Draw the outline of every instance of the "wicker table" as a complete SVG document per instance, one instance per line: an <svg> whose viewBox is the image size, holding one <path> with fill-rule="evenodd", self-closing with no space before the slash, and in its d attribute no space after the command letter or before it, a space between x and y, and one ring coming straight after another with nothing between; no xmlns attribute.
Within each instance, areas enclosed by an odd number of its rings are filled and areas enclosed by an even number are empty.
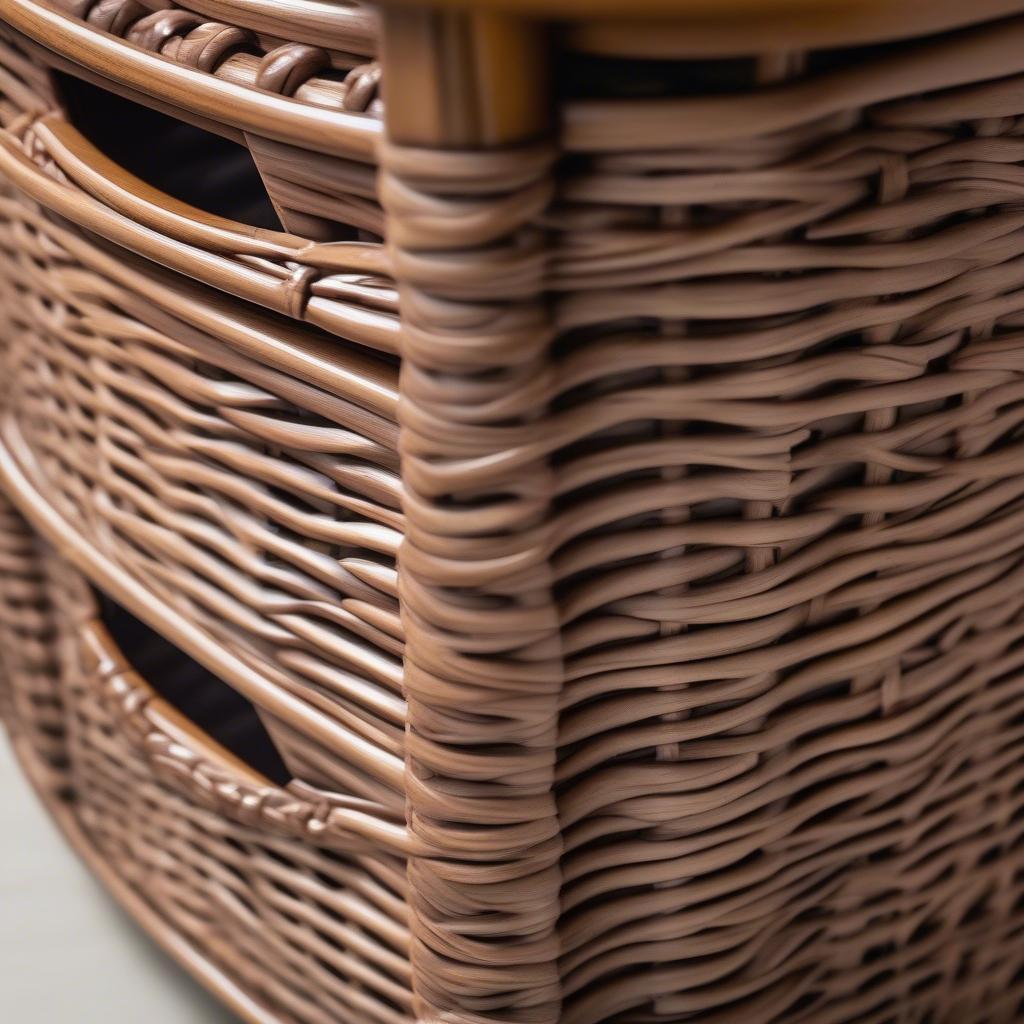
<svg viewBox="0 0 1024 1024"><path fill-rule="evenodd" d="M0 486L5 494L0 595L4 712L27 770L82 853L150 932L247 1018L261 1022L466 1024L1004 1022L1019 1020L1024 992L1024 191L1024 1L769 0L456 2L368 9L318 0L0 0L0 250L6 370L0 390Z"/></svg>

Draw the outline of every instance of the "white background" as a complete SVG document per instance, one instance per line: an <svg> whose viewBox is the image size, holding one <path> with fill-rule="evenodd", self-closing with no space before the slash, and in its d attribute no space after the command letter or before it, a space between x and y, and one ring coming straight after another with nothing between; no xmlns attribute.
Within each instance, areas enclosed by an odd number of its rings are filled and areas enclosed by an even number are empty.
<svg viewBox="0 0 1024 1024"><path fill-rule="evenodd" d="M235 1017L219 1007L121 912L72 853L21 776L0 729L0 1021L10 1024L237 1024Z"/></svg>

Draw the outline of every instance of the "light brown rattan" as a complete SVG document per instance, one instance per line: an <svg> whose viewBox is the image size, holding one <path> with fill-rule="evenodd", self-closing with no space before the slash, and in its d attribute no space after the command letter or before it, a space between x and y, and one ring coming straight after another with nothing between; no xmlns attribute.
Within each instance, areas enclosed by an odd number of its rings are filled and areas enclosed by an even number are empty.
<svg viewBox="0 0 1024 1024"><path fill-rule="evenodd" d="M205 981L253 1020L333 1021L355 1019L392 1024L408 1020L411 1008L404 866L400 859L359 853L335 854L311 844L307 835L289 828L289 815L307 800L274 788L214 743L204 739L128 667L99 618L98 609L84 580L36 539L13 512L4 513L8 546L20 541L22 559L2 582L5 609L28 607L31 621L3 623L3 639L15 653L43 646L50 658L19 674L5 666L9 690L21 703L9 717L27 770L47 798L73 809L74 825L90 859L105 862L132 899L158 911L164 928L177 936L175 951L191 968L202 967ZM31 604L25 595L26 586L35 586Z"/></svg>
<svg viewBox="0 0 1024 1024"><path fill-rule="evenodd" d="M412 1020L427 1024L890 1024L994 1024L1021 1019L1024 994L1024 100L1024 4L937 5L916 30L906 5L807 28L785 52L708 18L706 34L583 20L567 31L512 15L387 9L382 19L345 4L297 4L294 18L269 3L0 0L0 246L4 373L0 382L0 485L11 502L0 543L3 710L36 784L136 917L248 1018L302 1024ZM50 68L213 131L249 149L286 231L251 228L173 200L102 153L65 109ZM295 779L284 785L258 775L162 701L113 648L88 582L253 702Z"/></svg>

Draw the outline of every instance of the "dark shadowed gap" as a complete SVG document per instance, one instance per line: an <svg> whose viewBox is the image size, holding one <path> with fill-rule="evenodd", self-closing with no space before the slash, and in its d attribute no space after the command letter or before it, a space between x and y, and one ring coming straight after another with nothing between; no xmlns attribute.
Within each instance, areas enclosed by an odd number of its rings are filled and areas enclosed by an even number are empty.
<svg viewBox="0 0 1024 1024"><path fill-rule="evenodd" d="M252 226L281 230L280 221L249 151L241 145L66 74L55 71L56 82L69 119L76 129L111 160L148 184L199 209Z"/></svg>
<svg viewBox="0 0 1024 1024"><path fill-rule="evenodd" d="M278 785L285 785L292 777L253 706L239 693L105 595L96 593L102 621L127 662L160 696L222 746Z"/></svg>

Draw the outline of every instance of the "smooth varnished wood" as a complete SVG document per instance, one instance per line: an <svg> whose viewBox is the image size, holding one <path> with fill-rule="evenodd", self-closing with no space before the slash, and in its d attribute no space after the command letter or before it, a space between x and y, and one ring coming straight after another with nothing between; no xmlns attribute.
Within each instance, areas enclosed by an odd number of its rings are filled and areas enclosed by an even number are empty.
<svg viewBox="0 0 1024 1024"><path fill-rule="evenodd" d="M867 43L951 30L989 18L1009 16L1024 10L1024 0L979 0L973 4L958 0L634 0L469 0L432 0L429 9L503 13L568 22L574 43L590 50L653 57L693 55L711 56L845 44ZM388 0L389 4L426 9L414 0Z"/></svg>

